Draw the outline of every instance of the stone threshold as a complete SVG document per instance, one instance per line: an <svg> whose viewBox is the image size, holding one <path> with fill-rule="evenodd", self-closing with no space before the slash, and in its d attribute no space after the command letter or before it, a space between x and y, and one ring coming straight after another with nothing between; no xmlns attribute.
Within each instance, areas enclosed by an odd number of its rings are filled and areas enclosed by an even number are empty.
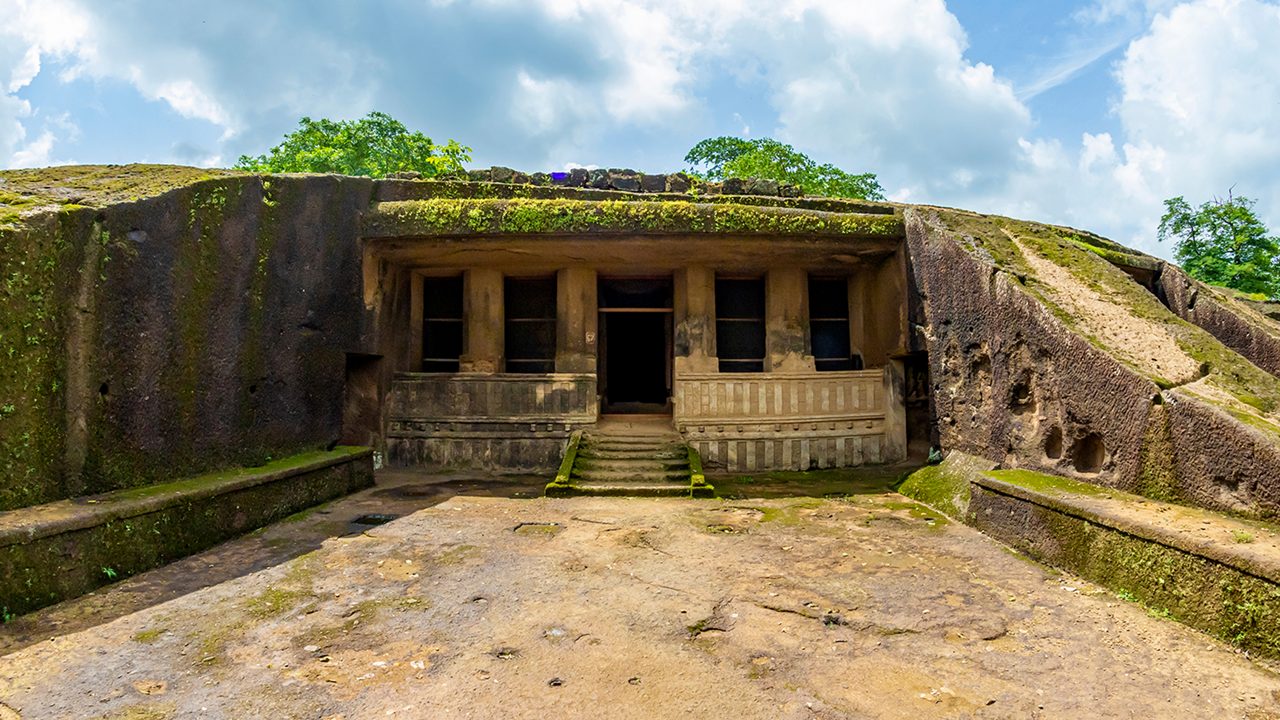
<svg viewBox="0 0 1280 720"><path fill-rule="evenodd" d="M361 447L340 446L331 450L306 452L253 468L237 468L160 484L71 499L0 513L0 610L7 614L19 614L83 594L113 581L189 555L312 506L373 484L372 449Z"/></svg>
<svg viewBox="0 0 1280 720"><path fill-rule="evenodd" d="M1150 612L1183 622L1260 656L1280 659L1280 527L1261 522L1241 519L1202 509L1165 503L1089 484L1025 470L977 472L969 477L970 497L965 522L1039 561L1079 575L1145 605Z"/></svg>

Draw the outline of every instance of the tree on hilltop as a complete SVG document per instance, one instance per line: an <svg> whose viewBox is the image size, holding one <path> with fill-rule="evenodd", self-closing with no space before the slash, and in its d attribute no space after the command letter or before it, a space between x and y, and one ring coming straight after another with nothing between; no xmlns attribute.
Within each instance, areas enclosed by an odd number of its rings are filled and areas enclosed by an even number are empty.
<svg viewBox="0 0 1280 720"><path fill-rule="evenodd" d="M752 178L767 179L800 186L806 194L872 200L884 200L884 191L874 173L852 174L830 164L819 164L790 145L768 138L751 140L729 136L701 140L685 156L685 162L689 164L691 173L712 181L730 178Z"/></svg>
<svg viewBox="0 0 1280 720"><path fill-rule="evenodd" d="M426 177L453 177L465 174L463 163L470 161L471 148L450 140L441 146L419 131L410 132L404 124L384 113L374 111L360 119L351 121L315 120L305 116L300 120L298 129L286 135L282 142L265 154L254 157L243 155L237 161L235 168L256 172L291 172L330 173L375 177L382 177L399 172L416 172Z"/></svg>
<svg viewBox="0 0 1280 720"><path fill-rule="evenodd" d="M1168 199L1164 203L1166 210L1158 227L1158 240L1172 239L1176 240L1175 257L1189 275L1206 283L1229 287L1246 293L1259 294L1273 299L1280 296L1280 239L1271 234L1252 209L1256 202L1246 197L1234 197L1230 192L1225 200L1216 198L1194 209L1182 196Z"/></svg>

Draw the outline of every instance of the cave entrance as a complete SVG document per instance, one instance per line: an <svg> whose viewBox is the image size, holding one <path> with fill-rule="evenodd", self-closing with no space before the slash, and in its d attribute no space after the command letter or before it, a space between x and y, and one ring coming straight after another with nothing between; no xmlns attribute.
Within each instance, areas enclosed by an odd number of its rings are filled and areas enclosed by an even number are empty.
<svg viewBox="0 0 1280 720"><path fill-rule="evenodd" d="M671 410L672 364L672 282L670 277L651 278L602 278L599 283L600 371L600 389L605 413L669 414Z"/></svg>
<svg viewBox="0 0 1280 720"><path fill-rule="evenodd" d="M379 385L382 356L362 353L347 353L346 360L343 418L340 440L341 444L371 446L375 445L380 432L380 402Z"/></svg>

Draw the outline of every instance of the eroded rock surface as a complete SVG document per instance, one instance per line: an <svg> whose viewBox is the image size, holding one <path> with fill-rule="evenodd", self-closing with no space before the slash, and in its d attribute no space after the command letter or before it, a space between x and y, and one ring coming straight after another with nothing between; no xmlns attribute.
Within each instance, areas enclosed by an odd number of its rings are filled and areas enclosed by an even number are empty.
<svg viewBox="0 0 1280 720"><path fill-rule="evenodd" d="M1280 514L1280 438L1280 381L1227 347L1206 330L1179 317L1150 292L1065 229L955 211L907 209L907 239L914 282L918 289L940 447L984 457L1004 467L1034 469L1170 500L1263 517Z"/></svg>

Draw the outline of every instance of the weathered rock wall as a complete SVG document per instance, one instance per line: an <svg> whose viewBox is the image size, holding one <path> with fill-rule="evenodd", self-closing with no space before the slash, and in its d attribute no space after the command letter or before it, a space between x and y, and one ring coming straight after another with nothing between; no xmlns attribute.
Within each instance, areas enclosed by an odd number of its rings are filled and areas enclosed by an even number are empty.
<svg viewBox="0 0 1280 720"><path fill-rule="evenodd" d="M1203 328L1228 347L1246 357L1256 365L1275 375L1280 375L1280 324L1247 305L1228 298L1227 291L1211 288L1189 277L1182 269L1170 264L1164 264L1159 275L1156 291L1168 308L1178 316Z"/></svg>
<svg viewBox="0 0 1280 720"><path fill-rule="evenodd" d="M1120 366L1115 360L1057 320L1049 308L1021 288L1019 278L984 259L923 212L910 212L907 239L916 284L923 298L930 349L930 376L941 445L1008 466L1038 467L1113 485L1137 473L1144 421L1158 388L1152 382ZM1103 461L1095 463L1084 446L1091 436L1101 439Z"/></svg>
<svg viewBox="0 0 1280 720"><path fill-rule="evenodd" d="M340 437L346 353L362 347L361 261L358 237L359 216L372 194L371 181L356 178L239 176L207 180L148 199L96 209L71 206L31 218L0 234L6 249L0 258L7 308L0 325L0 351L8 357L0 381L0 510L143 484L231 465L252 465L299 450L328 446Z"/></svg>
<svg viewBox="0 0 1280 720"><path fill-rule="evenodd" d="M1280 515L1280 432L1275 415L1280 384L1200 329L1176 318L1126 275L1048 227L920 207L906 212L912 278L923 305L935 418L942 448L977 455L1006 467L1030 468L1158 497L1261 516ZM1078 297L1092 293L1106 300L1107 309L1139 323L1130 336L1106 326L1112 317L1086 317L1090 306ZM1162 337L1164 344L1147 347L1129 339ZM1041 277L1049 266L1061 277Z"/></svg>

